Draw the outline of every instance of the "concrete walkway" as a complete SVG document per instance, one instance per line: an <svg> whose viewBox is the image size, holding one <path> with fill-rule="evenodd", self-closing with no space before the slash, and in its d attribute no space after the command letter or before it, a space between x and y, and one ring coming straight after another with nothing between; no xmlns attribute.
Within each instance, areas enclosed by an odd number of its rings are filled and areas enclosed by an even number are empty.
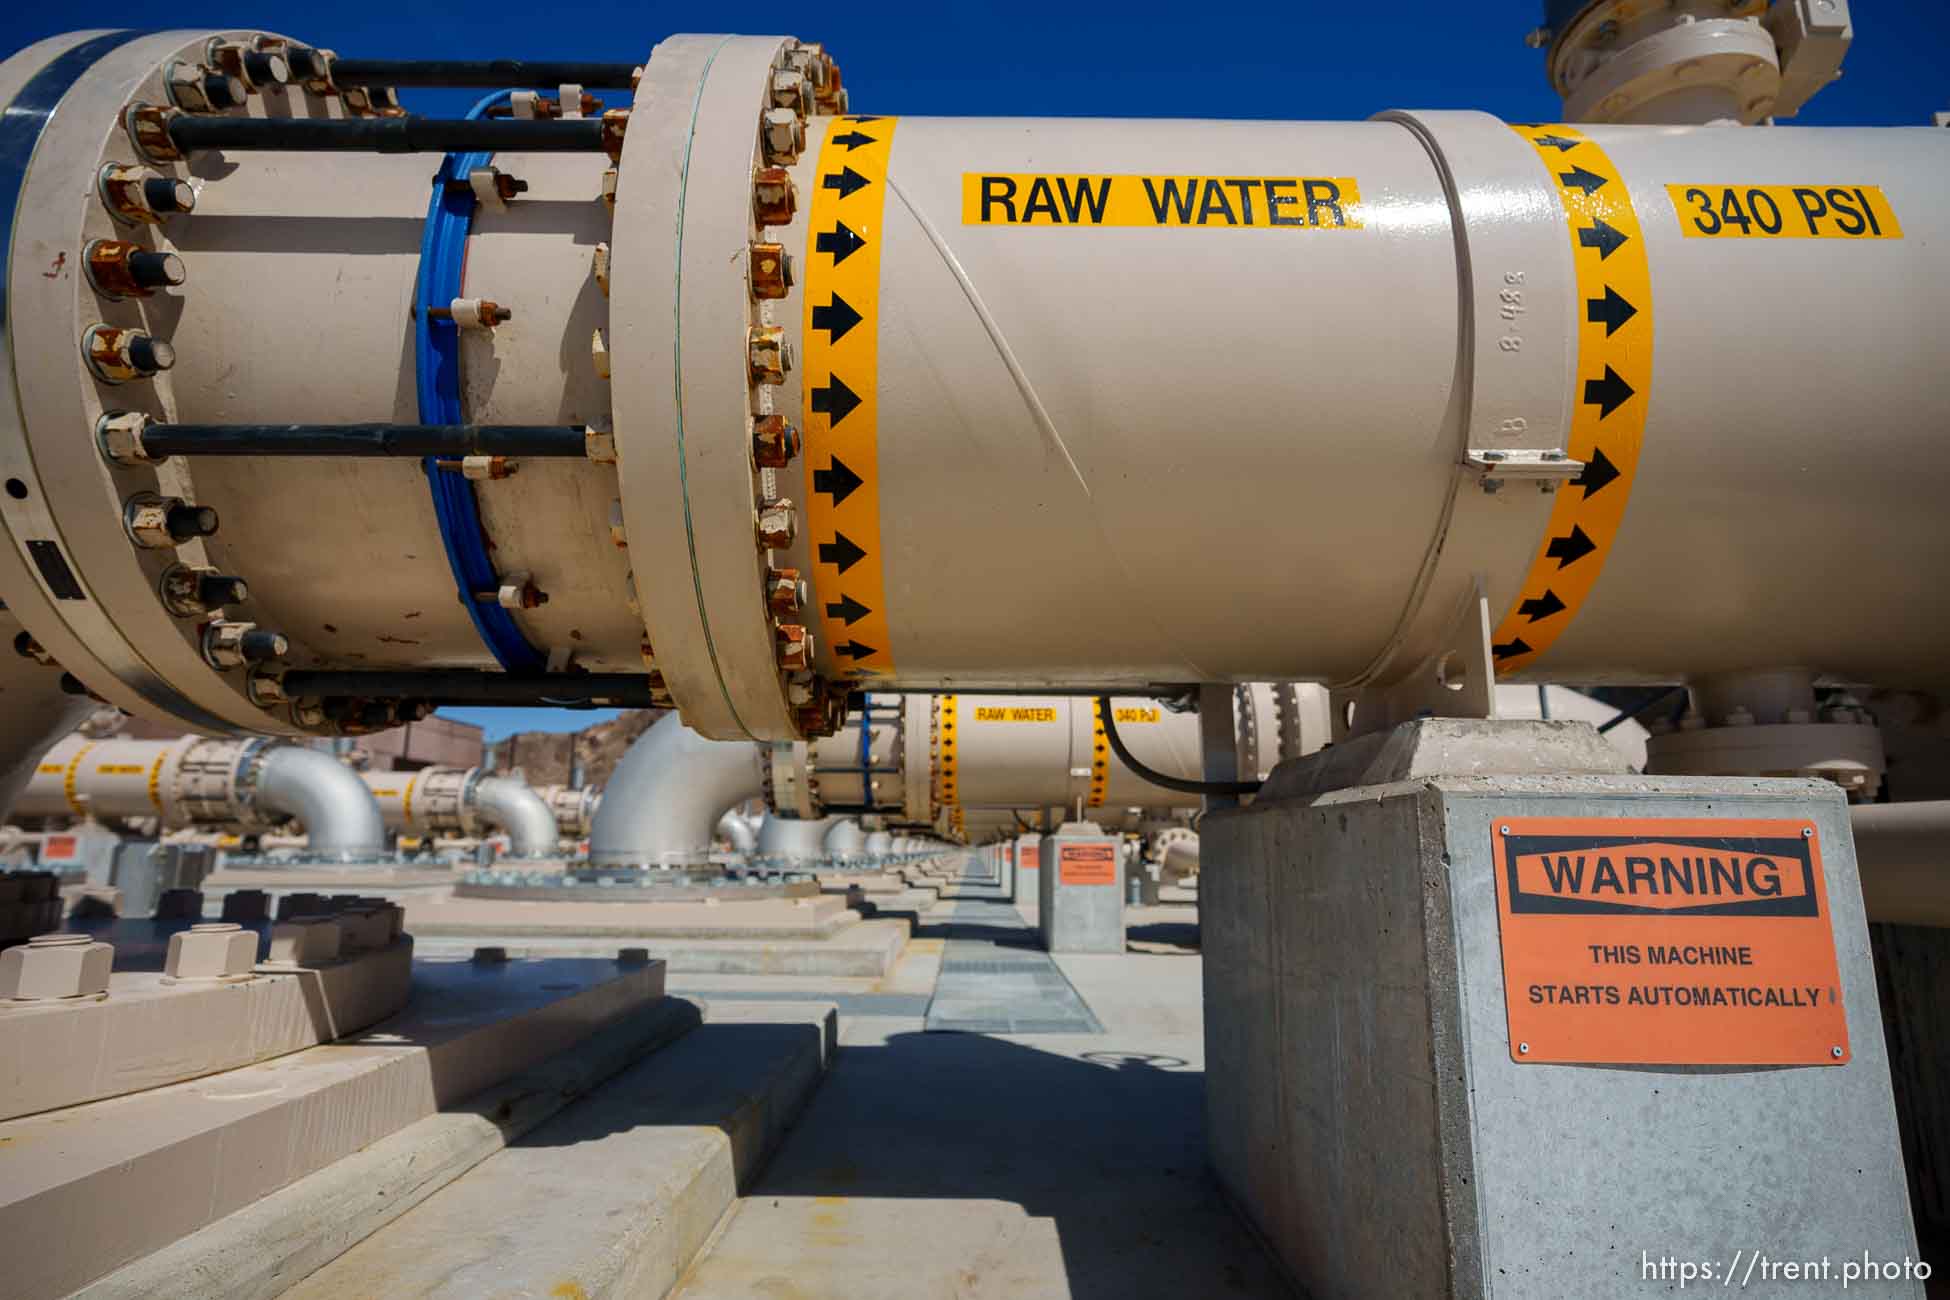
<svg viewBox="0 0 1950 1300"><path fill-rule="evenodd" d="M994 980L991 1002L1003 1007L1053 996L1055 985L1011 966L1044 956L1017 910L985 899L925 913L907 957L887 979L868 987L841 980L826 995L843 1007L839 1060L797 1127L678 1294L686 1300L901 1300L1017 1298L1270 1297L1287 1295L1266 1258L1221 1199L1206 1169L1202 1123L1201 969L1196 955L1133 954L1056 958L1048 969L1101 1032L927 1032L927 1008L949 996L982 1000L981 980ZM817 991L811 979L794 979L794 990Z"/></svg>

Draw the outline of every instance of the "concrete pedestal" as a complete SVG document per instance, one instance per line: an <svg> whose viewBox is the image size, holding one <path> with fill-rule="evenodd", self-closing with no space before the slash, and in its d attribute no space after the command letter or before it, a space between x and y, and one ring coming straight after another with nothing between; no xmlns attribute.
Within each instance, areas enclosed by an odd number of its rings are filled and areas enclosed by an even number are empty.
<svg viewBox="0 0 1950 1300"><path fill-rule="evenodd" d="M1125 949L1124 909L1125 895L1119 838L1102 832L1093 822L1069 822L1041 841L1038 922L1045 949L1053 953L1122 953Z"/></svg>
<svg viewBox="0 0 1950 1300"><path fill-rule="evenodd" d="M1040 900L1039 886L1042 836L1034 833L1024 833L1014 840L1014 865L1011 898L1016 901Z"/></svg>
<svg viewBox="0 0 1950 1300"><path fill-rule="evenodd" d="M1831 1288L1853 1269L1917 1259L1869 947L1844 801L1835 787L1804 781L1641 777L1619 770L1583 724L1422 721L1282 767L1253 806L1204 819L1202 898L1209 1138L1216 1173L1307 1294L1323 1296L1625 1296L1743 1277L1742 1294L1807 1295L1808 1282L1778 1272L1781 1261L1825 1261ZM1594 919L1573 907L1507 916L1498 899L1528 888L1495 839L1504 826L1544 817L1586 819L1597 831L1660 818L1726 824L1740 819L1804 825L1819 848L1819 914L1831 932L1839 994L1814 988L1816 1010L1754 1009L1714 1037L1679 1012L1675 1034L1620 1035L1613 1066L1525 1061L1510 1016L1534 1016L1537 984L1505 990L1506 928ZM1746 1050L1741 1039L1822 1011L1846 1014L1845 1044L1834 1061L1790 1065L1656 1064ZM1746 985L1751 978L1726 967L1653 969L1594 951L1584 983L1613 987ZM1739 939L1723 911L1668 911L1657 923L1703 946ZM1575 1003L1550 1032L1587 1034L1612 1009ZM1915 1277L1869 1280L1853 1285L1875 1295L1922 1295Z"/></svg>

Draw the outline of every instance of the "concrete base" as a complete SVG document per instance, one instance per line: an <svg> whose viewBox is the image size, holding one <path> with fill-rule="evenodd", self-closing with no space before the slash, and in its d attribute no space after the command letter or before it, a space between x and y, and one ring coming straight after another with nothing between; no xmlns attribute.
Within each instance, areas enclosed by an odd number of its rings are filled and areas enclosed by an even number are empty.
<svg viewBox="0 0 1950 1300"><path fill-rule="evenodd" d="M855 976L878 978L889 973L908 941L909 922L894 918L878 918L859 922L824 940L782 938L688 939L645 936L598 936L540 933L516 935L484 931L475 934L437 936L418 941L424 956L465 958L479 945L501 946L513 958L569 957L614 957L621 945L642 947L676 973Z"/></svg>
<svg viewBox="0 0 1950 1300"><path fill-rule="evenodd" d="M1208 1058L1206 1105L1213 1163L1225 1187L1306 1291L1317 1296L1625 1296L1678 1283L1677 1260L1736 1269L1757 1250L1777 1259L1914 1260L1916 1254L1856 871L1841 793L1821 783L1618 775L1595 733L1576 724L1419 722L1282 768L1251 808L1212 814L1203 821L1203 920ZM1819 835L1851 1054L1844 1064L1779 1067L1530 1064L1511 1059L1491 840L1502 817L1807 818ZM1755 1276L1742 1294L1806 1294L1806 1282ZM1874 1293L1921 1295L1920 1283L1896 1283ZM1701 917L1700 942L1713 943L1717 918ZM1335 789L1349 775L1377 783Z"/></svg>
<svg viewBox="0 0 1950 1300"><path fill-rule="evenodd" d="M0 1124L0 1238L18 1244L8 1256L6 1293L21 1298L64 1295L131 1260L147 1255L567 1047L663 995L663 966L567 961L486 966L421 963L415 967L415 997L407 1010L366 1035L200 1079Z"/></svg>
<svg viewBox="0 0 1950 1300"><path fill-rule="evenodd" d="M1016 837L1011 897L1018 902L1037 903L1040 897L1041 834L1026 833Z"/></svg>
<svg viewBox="0 0 1950 1300"><path fill-rule="evenodd" d="M1125 946L1124 910L1126 902L1120 838L1104 834L1094 822L1072 822L1041 841L1039 882L1038 925L1044 948L1053 953L1123 953Z"/></svg>
<svg viewBox="0 0 1950 1300"><path fill-rule="evenodd" d="M538 1132L494 1156L284 1294L290 1300L330 1300L353 1295L448 1297L513 1296L636 1297L665 1295L682 1277L806 1104L831 1064L838 1031L832 1004L742 1002L711 1006L703 1025L558 1116Z"/></svg>

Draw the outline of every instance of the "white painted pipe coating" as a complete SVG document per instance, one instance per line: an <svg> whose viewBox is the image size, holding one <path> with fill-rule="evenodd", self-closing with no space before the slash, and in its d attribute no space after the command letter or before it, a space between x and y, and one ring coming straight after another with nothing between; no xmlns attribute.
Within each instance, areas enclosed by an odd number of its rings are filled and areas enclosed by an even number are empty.
<svg viewBox="0 0 1950 1300"><path fill-rule="evenodd" d="M306 830L309 855L347 860L372 860L386 855L385 829L378 805L359 776L327 752L306 747L278 744L267 748L256 765L254 798L264 806L295 818Z"/></svg>
<svg viewBox="0 0 1950 1300"><path fill-rule="evenodd" d="M559 828L555 812L539 794L521 781L510 778L483 775L471 787L472 803L481 820L506 832L510 836L512 857L539 857L554 854L559 846Z"/></svg>
<svg viewBox="0 0 1950 1300"><path fill-rule="evenodd" d="M720 817L728 808L762 793L762 775L753 745L709 740L686 728L675 713L660 718L629 747L611 776L590 832L590 862L597 865L681 865L707 862Z"/></svg>
<svg viewBox="0 0 1950 1300"><path fill-rule="evenodd" d="M816 861L825 855L825 836L838 819L832 817L805 819L768 814L759 825L758 850L760 856L802 862Z"/></svg>

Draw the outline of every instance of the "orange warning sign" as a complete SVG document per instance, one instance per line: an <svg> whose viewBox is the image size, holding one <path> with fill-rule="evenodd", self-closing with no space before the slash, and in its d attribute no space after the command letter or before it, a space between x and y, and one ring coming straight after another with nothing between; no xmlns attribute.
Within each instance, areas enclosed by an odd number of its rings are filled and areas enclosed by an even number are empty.
<svg viewBox="0 0 1950 1300"><path fill-rule="evenodd" d="M1834 1065L1849 1060L1846 1020L1817 833L1805 820L1510 818L1491 824L1510 1053L1516 1062L1672 1065Z"/></svg>
<svg viewBox="0 0 1950 1300"><path fill-rule="evenodd" d="M55 834L46 836L43 842L40 857L42 861L68 861L76 858L78 841L76 836Z"/></svg>
<svg viewBox="0 0 1950 1300"><path fill-rule="evenodd" d="M1030 843L1022 846L1019 851L1020 855L1019 868L1031 870L1039 869L1040 847L1035 843Z"/></svg>
<svg viewBox="0 0 1950 1300"><path fill-rule="evenodd" d="M1087 886L1117 884L1116 846L1106 843L1062 844L1059 849L1059 878L1061 884Z"/></svg>

